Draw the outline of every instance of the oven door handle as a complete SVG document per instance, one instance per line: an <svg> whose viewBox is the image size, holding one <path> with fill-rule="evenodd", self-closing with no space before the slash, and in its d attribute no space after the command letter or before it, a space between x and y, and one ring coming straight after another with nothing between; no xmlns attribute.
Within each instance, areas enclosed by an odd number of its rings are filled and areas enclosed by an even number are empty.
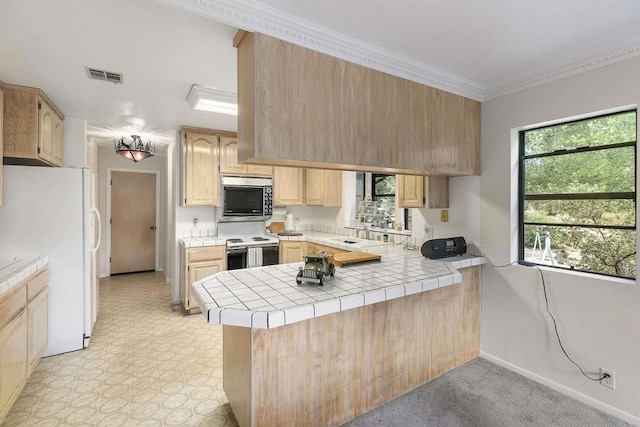
<svg viewBox="0 0 640 427"><path fill-rule="evenodd" d="M231 248L227 249L227 253L230 254L238 254L247 253L248 249L246 247L244 248Z"/></svg>

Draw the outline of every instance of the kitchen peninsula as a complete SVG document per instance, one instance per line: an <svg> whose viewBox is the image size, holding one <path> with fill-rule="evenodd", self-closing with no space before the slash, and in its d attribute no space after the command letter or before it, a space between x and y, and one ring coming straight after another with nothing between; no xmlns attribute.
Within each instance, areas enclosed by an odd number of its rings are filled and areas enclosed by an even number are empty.
<svg viewBox="0 0 640 427"><path fill-rule="evenodd" d="M192 284L192 290L205 317L209 322L223 325L223 353L224 389L240 426L271 425L336 425L354 418L478 356L479 266L485 259L469 255L445 261L426 260L417 250L405 250L402 245L367 241L352 245L344 243L346 237L306 231L301 240L346 249L372 252L382 256L382 261L337 268L335 277L326 280L324 287L311 284L296 285L295 276L301 263L286 264L221 272Z"/></svg>

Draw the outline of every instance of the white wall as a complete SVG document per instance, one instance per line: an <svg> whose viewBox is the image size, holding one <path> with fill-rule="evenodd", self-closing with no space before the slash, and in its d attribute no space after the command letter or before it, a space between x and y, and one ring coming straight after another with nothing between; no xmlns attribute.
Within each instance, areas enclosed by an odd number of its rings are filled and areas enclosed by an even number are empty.
<svg viewBox="0 0 640 427"><path fill-rule="evenodd" d="M167 236L167 222L165 218L167 209L166 153L156 147L156 155L137 163L116 154L112 146L98 148L98 186L99 202L98 207L102 220L102 243L98 254L100 277L107 276L109 254L107 230L107 225L110 216L107 207L108 190L107 185L108 169L112 168L121 170L158 171L158 180L160 184L160 197L158 201L160 208L160 212L157 224L158 228L158 238L155 245L160 251L160 256L156 266L156 270L163 270L166 261L164 257L165 251L161 248L165 248Z"/></svg>
<svg viewBox="0 0 640 427"><path fill-rule="evenodd" d="M568 353L594 377L602 366L616 373L617 390L613 391L583 377L576 368L567 361L557 344L550 320L545 313L541 283L536 269L517 266L499 269L484 265L482 279L481 349L484 354L540 381L635 423L640 423L640 287L592 276L545 270L551 309L559 323L559 331ZM640 101L640 56L616 64L505 96L482 103L482 174L480 182L480 236L485 255L495 264L506 264L516 259L515 239L517 228L517 187L514 179L517 172L517 129L524 126L578 116L636 104Z"/></svg>
<svg viewBox="0 0 640 427"><path fill-rule="evenodd" d="M76 168L89 167L87 155L86 121L82 118L65 116L64 122L63 143L63 167L71 167Z"/></svg>

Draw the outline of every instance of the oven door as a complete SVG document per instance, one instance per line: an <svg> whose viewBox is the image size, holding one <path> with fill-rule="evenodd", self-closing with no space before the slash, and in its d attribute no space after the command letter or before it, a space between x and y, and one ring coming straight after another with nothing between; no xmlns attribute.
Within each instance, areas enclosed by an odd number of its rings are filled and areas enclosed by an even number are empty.
<svg viewBox="0 0 640 427"><path fill-rule="evenodd" d="M241 248L227 248L227 270L242 269L247 268L247 253L248 251L246 247Z"/></svg>
<svg viewBox="0 0 640 427"><path fill-rule="evenodd" d="M279 245L273 246L266 246L262 248L262 252L263 266L274 265L279 264Z"/></svg>

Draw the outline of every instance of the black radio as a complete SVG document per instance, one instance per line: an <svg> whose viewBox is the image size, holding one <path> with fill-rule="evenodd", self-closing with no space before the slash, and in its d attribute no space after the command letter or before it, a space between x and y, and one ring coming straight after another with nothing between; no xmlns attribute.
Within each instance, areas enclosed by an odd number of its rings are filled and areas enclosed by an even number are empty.
<svg viewBox="0 0 640 427"><path fill-rule="evenodd" d="M426 242L422 245L421 250L422 255L427 258L434 259L442 258L459 255L466 253L466 243L464 237L453 237L451 238L434 239Z"/></svg>

